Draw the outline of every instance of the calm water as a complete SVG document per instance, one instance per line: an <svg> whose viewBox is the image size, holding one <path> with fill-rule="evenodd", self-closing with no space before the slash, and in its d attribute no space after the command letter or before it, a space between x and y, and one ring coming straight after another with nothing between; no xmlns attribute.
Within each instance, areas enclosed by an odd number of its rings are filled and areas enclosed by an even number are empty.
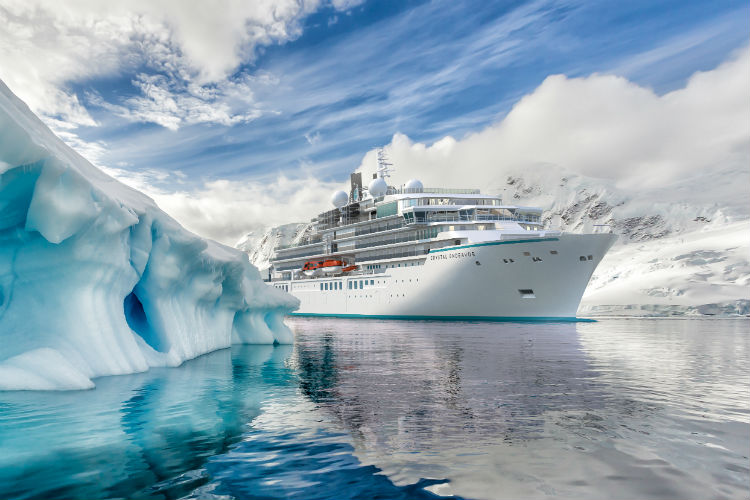
<svg viewBox="0 0 750 500"><path fill-rule="evenodd" d="M295 346L239 346L204 356L174 369L155 369L143 374L100 378L92 391L0 393L0 498L100 498L104 497L191 498L523 498L747 498L750 494L750 323L746 320L604 320L594 323L560 324L456 323L289 319L296 336Z"/></svg>

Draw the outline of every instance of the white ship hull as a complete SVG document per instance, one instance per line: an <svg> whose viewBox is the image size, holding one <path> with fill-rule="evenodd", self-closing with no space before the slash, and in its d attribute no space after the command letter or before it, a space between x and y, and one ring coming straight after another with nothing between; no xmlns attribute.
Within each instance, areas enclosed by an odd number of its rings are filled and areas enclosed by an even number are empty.
<svg viewBox="0 0 750 500"><path fill-rule="evenodd" d="M613 234L564 234L554 237L496 241L455 246L432 251L418 259L407 262L400 260L401 267L386 267L386 262L372 273L274 282L274 286L281 287L300 299L301 305L294 315L313 316L338 316L419 319L480 319L484 320L521 319L574 319L580 300L594 270L616 238Z"/></svg>

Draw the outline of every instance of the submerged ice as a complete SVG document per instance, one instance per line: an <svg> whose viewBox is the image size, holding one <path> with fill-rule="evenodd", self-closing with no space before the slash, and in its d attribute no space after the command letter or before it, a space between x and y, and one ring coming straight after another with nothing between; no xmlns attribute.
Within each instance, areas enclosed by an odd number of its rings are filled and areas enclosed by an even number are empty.
<svg viewBox="0 0 750 500"><path fill-rule="evenodd" d="M201 238L185 230L144 195L107 176L61 141L0 81L0 390L27 389L76 389L93 387L92 377L144 371L153 366L175 366L190 358L237 343L288 343L293 338L281 319L299 304L295 298L263 283L256 268L250 265L244 253Z"/></svg>

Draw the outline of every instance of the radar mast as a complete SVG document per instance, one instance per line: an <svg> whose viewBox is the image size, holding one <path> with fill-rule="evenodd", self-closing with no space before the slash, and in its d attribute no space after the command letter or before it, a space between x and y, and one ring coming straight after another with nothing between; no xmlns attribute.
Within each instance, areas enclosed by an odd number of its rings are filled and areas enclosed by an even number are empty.
<svg viewBox="0 0 750 500"><path fill-rule="evenodd" d="M383 148L379 148L377 155L378 164L377 171L377 177L385 180L386 177L390 177L391 173L394 171L393 164L389 162L387 157Z"/></svg>

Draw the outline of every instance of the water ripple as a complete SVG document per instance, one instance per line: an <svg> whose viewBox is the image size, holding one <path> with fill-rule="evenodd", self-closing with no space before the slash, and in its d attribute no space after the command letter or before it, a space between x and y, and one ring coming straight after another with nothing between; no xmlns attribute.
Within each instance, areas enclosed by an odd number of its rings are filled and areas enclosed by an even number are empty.
<svg viewBox="0 0 750 500"><path fill-rule="evenodd" d="M157 369L141 374L101 378L93 391L0 393L0 498L430 498L441 497L484 498L744 498L750 489L748 454L750 447L750 339L747 320L605 320L594 323L554 324L403 322L293 319L296 340L295 346L238 346L193 360L176 369Z"/></svg>

